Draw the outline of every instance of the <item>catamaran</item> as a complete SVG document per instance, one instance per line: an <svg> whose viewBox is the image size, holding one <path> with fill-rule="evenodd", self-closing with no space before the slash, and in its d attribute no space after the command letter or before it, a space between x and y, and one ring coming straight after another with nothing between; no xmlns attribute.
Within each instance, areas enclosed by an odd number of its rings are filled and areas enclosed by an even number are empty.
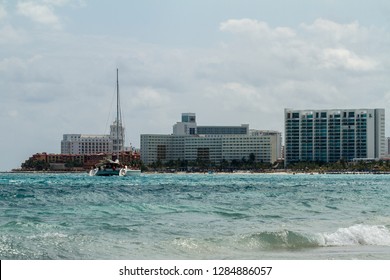
<svg viewBox="0 0 390 280"><path fill-rule="evenodd" d="M116 141L114 144L114 150L116 150L116 159L115 161L111 159L107 158L100 161L94 168L90 170L89 175L92 176L128 176L139 175L142 171L138 169L130 169L126 166L120 163L119 158L120 158L121 146L122 148L124 143L123 138L123 131L119 132L119 125L122 131L122 123L120 111L119 87L118 68L117 70L116 96L117 102L117 112L115 124L116 124ZM119 135L120 134L122 138L120 142Z"/></svg>

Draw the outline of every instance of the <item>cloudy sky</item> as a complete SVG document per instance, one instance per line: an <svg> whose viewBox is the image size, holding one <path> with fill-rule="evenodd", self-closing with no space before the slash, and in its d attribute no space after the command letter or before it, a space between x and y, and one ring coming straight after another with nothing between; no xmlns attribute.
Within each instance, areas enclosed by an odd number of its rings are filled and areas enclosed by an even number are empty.
<svg viewBox="0 0 390 280"><path fill-rule="evenodd" d="M62 134L69 133L108 134L108 123L113 121L113 97L115 93L116 68L119 68L120 88L127 143L139 147L140 134L153 133L171 133L173 124L181 119L181 112L195 112L199 125L231 125L250 124L250 128L283 131L283 108L310 109L353 108L390 108L390 29L390 2L386 0L359 1L353 0L272 0L141 0L0 0L0 171L16 168L31 155L38 152L59 153ZM390 121L387 116L386 132L390 137Z"/></svg>

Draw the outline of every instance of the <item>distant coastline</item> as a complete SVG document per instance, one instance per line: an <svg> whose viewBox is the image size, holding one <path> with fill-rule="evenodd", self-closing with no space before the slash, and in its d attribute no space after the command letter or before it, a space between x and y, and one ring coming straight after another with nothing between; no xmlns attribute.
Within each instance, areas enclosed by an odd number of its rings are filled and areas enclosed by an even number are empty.
<svg viewBox="0 0 390 280"><path fill-rule="evenodd" d="M344 174L351 175L372 174L381 175L390 174L390 171L354 171L346 170L324 171L310 171L282 170L276 170L254 171L238 170L233 172L217 171L187 171L145 171L141 174L176 174L180 175L189 174L201 174L210 175L214 174L233 175L256 174L265 174L284 175L288 175L305 174L310 175L333 174ZM22 170L14 169L10 171L0 171L1 174L17 173L22 174L80 174L84 173L88 175L88 170L76 170L72 171L70 170L66 171L50 170L42 170L38 171L28 170Z"/></svg>
<svg viewBox="0 0 390 280"><path fill-rule="evenodd" d="M50 174L61 173L88 173L88 171L86 170L68 171L44 170L35 170L37 171L31 170L22 170L14 169L10 171L0 171L0 173L23 173L30 174L37 173L41 174L46 173Z"/></svg>

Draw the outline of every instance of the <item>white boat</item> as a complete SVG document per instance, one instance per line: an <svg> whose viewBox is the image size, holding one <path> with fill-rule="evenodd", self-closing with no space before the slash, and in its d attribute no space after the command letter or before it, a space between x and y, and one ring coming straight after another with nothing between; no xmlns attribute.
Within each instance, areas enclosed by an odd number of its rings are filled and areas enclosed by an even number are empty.
<svg viewBox="0 0 390 280"><path fill-rule="evenodd" d="M119 146L120 141L119 140L119 126L122 123L120 118L121 116L120 112L119 93L119 89L118 68L117 71L117 105L116 128L116 145L117 149L116 150L117 154L115 162L111 159L107 158L98 163L94 168L90 170L89 175L92 176L132 176L139 175L142 171L139 169L130 169L119 162L120 155ZM123 145L123 136L121 141L122 145ZM121 133L122 136L124 135Z"/></svg>
<svg viewBox="0 0 390 280"><path fill-rule="evenodd" d="M122 167L120 163L119 164L119 160L113 161L112 160L107 158L98 163L95 168L91 169L89 173L90 176L125 176L127 173L127 167Z"/></svg>
<svg viewBox="0 0 390 280"><path fill-rule="evenodd" d="M92 176L136 176L140 174L141 174L141 170L137 169L130 169L126 166L122 166L119 162L119 160L113 161L109 159L104 159L106 160L101 161L96 167L90 170L89 175Z"/></svg>

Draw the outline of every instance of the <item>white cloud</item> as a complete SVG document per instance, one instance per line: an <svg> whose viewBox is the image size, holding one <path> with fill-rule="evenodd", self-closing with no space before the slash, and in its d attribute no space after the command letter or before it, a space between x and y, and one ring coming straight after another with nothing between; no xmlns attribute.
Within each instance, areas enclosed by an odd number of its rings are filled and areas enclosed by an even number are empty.
<svg viewBox="0 0 390 280"><path fill-rule="evenodd" d="M0 6L0 20L1 20L7 17L7 12L3 5L1 3Z"/></svg>
<svg viewBox="0 0 390 280"><path fill-rule="evenodd" d="M15 57L7 57L9 58L5 58L0 61L0 72L2 72L6 73L7 71L11 71L15 69L26 69L26 62L23 60L19 58Z"/></svg>
<svg viewBox="0 0 390 280"><path fill-rule="evenodd" d="M85 6L86 4L86 0L42 0L43 3L53 6L57 6L60 7L68 5L75 6Z"/></svg>
<svg viewBox="0 0 390 280"><path fill-rule="evenodd" d="M244 18L246 19L231 19L221 23L220 26L220 30L225 31L229 31L233 33L245 33L262 32L266 31L266 33L269 29L269 28L268 24L264 22L260 22L256 20L250 19Z"/></svg>
<svg viewBox="0 0 390 280"><path fill-rule="evenodd" d="M71 1L69 0L43 0L43 3L56 6L63 6L69 3Z"/></svg>
<svg viewBox="0 0 390 280"><path fill-rule="evenodd" d="M26 41L25 32L21 30L16 29L10 25L5 25L1 27L0 28L0 45L4 44L5 45L10 45L22 43Z"/></svg>
<svg viewBox="0 0 390 280"><path fill-rule="evenodd" d="M208 89L208 93L205 97L213 101L219 100L219 108L228 111L233 111L242 110L244 107L247 110L261 110L261 105L259 101L261 100L261 95L257 88L249 85L242 84L238 82L228 82L213 87Z"/></svg>
<svg viewBox="0 0 390 280"><path fill-rule="evenodd" d="M262 36L283 37L295 37L295 32L291 28L285 27L278 27L273 29L265 22L255 20L246 18L242 19L232 19L225 21L220 24L220 30L223 31L230 32L234 34L245 34L254 36L258 37Z"/></svg>
<svg viewBox="0 0 390 280"><path fill-rule="evenodd" d="M148 88L143 88L139 89L135 95L135 96L131 101L131 105L135 108L149 108L147 109L160 108L166 106L170 103L170 99L168 95L166 93L164 94L155 89L146 87Z"/></svg>
<svg viewBox="0 0 390 280"><path fill-rule="evenodd" d="M311 32L322 32L331 34L337 37L338 38L340 38L344 36L348 36L355 35L360 32L361 27L357 21L351 22L353 23L342 24L332 21L325 19L319 18L321 19L317 19L312 23L314 24L304 24L306 23L301 24L301 27Z"/></svg>
<svg viewBox="0 0 390 280"><path fill-rule="evenodd" d="M60 20L58 16L56 16L51 7L47 5L37 4L33 2L20 2L22 3L18 3L17 7L18 13L27 17L36 22L50 26L57 29L61 28L61 25Z"/></svg>
<svg viewBox="0 0 390 280"><path fill-rule="evenodd" d="M374 71L381 63L380 54L375 51L379 44L378 36L384 35L383 41L387 36L381 31L369 29L360 26L357 22L342 24L323 19L318 19L312 24L301 24L299 29L294 30L290 28L282 27L270 28L267 23L249 19L238 20L232 19L221 23L220 27L221 31L227 31L233 34L233 40L228 43L224 42L224 50L231 54L226 56L230 60L235 59L248 67L262 69L261 64L266 64L268 69L266 75L270 76L270 72L276 76L295 75L288 70L298 70L294 72L305 77L309 77L321 68L334 69L343 69L351 71Z"/></svg>
<svg viewBox="0 0 390 280"><path fill-rule="evenodd" d="M374 70L378 64L373 59L367 58L362 58L357 55L351 51L341 48L333 49L335 48L328 48L323 50L322 56L323 62L322 60L322 65L327 68L343 68L348 70L363 71L367 71Z"/></svg>
<svg viewBox="0 0 390 280"><path fill-rule="evenodd" d="M249 19L232 19L220 23L220 30L232 34L221 43L221 47L214 55L213 63L205 63L201 70L209 83L208 90L204 95L210 104L219 103L218 110L223 110L227 116L229 111L239 112L235 117L251 119L251 114L259 113L259 118L250 122L256 127L273 127L279 130L283 129L281 116L283 108L289 107L299 109L318 108L382 107L384 93L390 91L386 81L386 72L389 76L390 57L382 50L390 46L389 35L383 30L359 25L356 21L344 24L322 19L315 20L312 24L301 24L295 28L275 27L271 28L267 23ZM268 116L265 121L260 115Z"/></svg>
<svg viewBox="0 0 390 280"><path fill-rule="evenodd" d="M19 111L15 109L11 109L13 110L10 110L7 112L9 117L13 118L17 118L19 115Z"/></svg>

